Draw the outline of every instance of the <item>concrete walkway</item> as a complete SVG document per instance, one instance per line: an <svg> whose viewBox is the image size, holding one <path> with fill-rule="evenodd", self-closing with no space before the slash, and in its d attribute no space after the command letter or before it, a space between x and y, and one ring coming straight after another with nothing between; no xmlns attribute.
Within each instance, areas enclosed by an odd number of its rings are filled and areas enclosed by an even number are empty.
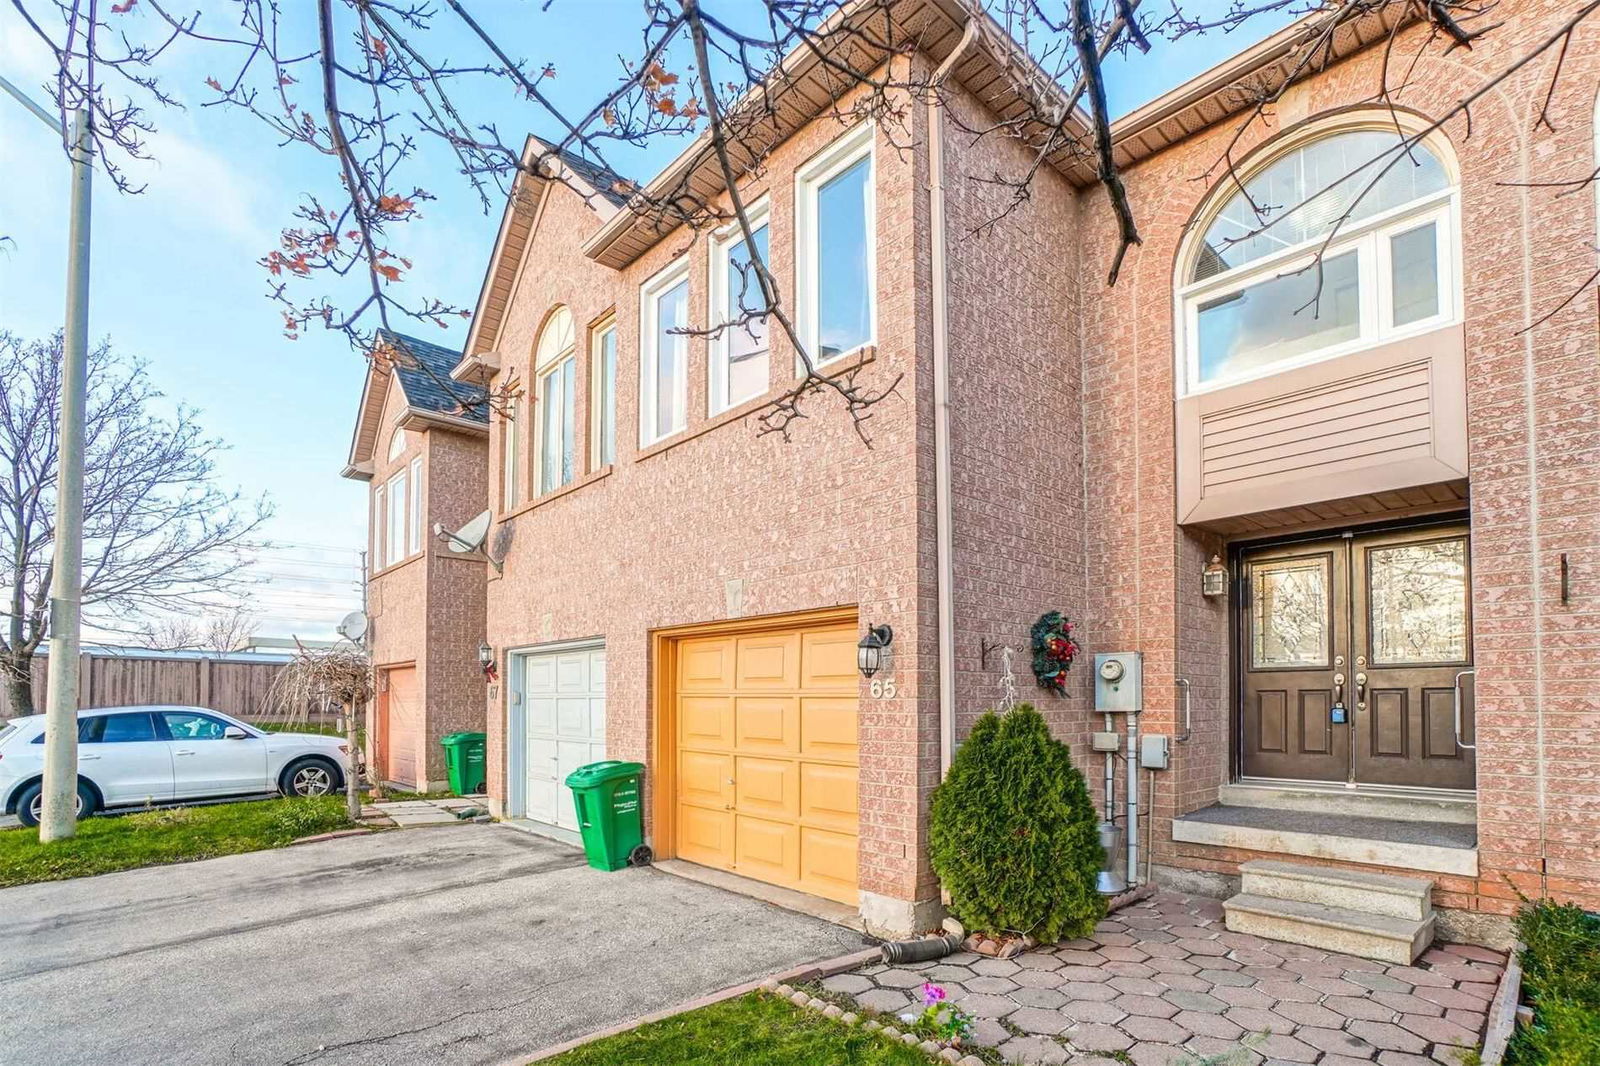
<svg viewBox="0 0 1600 1066"><path fill-rule="evenodd" d="M828 979L823 984L874 1010L891 1013L912 1009L924 980L943 985L952 1000L977 1018L976 1037L1015 1063L1069 1063L1073 1066L1195 1066L1215 1055L1226 1066L1297 1063L1321 1066L1455 1066L1478 1042L1505 958L1487 949L1450 945L1428 951L1415 966L1397 966L1226 931L1219 901L1161 892L1102 921L1093 935L1003 961L962 952L931 963L895 968L880 965Z"/></svg>
<svg viewBox="0 0 1600 1066"><path fill-rule="evenodd" d="M368 803L362 807L362 821L377 828L412 828L426 825L451 824L470 819L475 814L487 817L487 797L481 794L467 796Z"/></svg>
<svg viewBox="0 0 1600 1066"><path fill-rule="evenodd" d="M862 947L860 934L648 868L607 874L587 868L578 850L496 825L467 825L365 835L284 849L0 891L0 1017L0 1060L10 1066L105 1063L138 1066L495 1064L740 983Z"/></svg>

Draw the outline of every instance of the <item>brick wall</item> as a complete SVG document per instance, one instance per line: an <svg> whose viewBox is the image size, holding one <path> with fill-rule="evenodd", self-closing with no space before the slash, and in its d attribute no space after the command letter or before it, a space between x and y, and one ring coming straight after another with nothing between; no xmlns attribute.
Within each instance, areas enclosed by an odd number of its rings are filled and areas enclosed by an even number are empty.
<svg viewBox="0 0 1600 1066"><path fill-rule="evenodd" d="M1600 867L1589 852L1600 835L1600 760L1592 746L1600 726L1600 584L1576 578L1568 604L1558 598L1559 554L1568 553L1574 574L1593 574L1600 557L1600 402L1592 292L1531 331L1526 328L1583 283L1595 267L1594 198L1516 184L1582 176L1593 164L1595 74L1600 70L1600 27L1585 27L1574 37L1549 116L1556 132L1535 129L1549 81L1548 64L1533 64L1475 106L1470 139L1461 120L1445 126L1461 166L1473 552L1473 600L1477 680L1480 878L1441 886L1440 904L1503 914L1515 905L1510 885L1600 903ZM1223 153L1239 124L1224 122L1136 166L1125 176L1145 244L1133 250L1115 289L1103 285L1115 233L1101 193L1088 191L1081 235L1085 413L1089 482L1127 486L1125 494L1088 505L1091 571L1102 638L1146 653L1147 730L1172 730L1176 675L1194 682L1195 730L1157 800L1158 862L1230 870L1241 856L1171 845L1167 820L1210 801L1227 768L1225 614L1198 597L1199 570L1217 542L1174 525L1172 277L1181 236L1210 183L1199 178ZM1517 3L1515 15L1471 50L1440 57L1436 48L1411 71L1400 104L1432 116L1525 53L1571 12L1563 4ZM1284 127L1370 98L1383 50L1374 48L1295 88L1277 108L1274 129L1252 128L1235 149L1236 159ZM1395 50L1410 56L1415 30Z"/></svg>
<svg viewBox="0 0 1600 1066"><path fill-rule="evenodd" d="M912 265L926 262L926 221L914 195L913 162L879 130L876 155L878 347L859 382L882 387L900 376L899 394L873 411L870 449L861 444L837 400L815 397L789 439L760 435L752 417L708 418L705 340L690 341L687 431L642 451L638 446L639 286L681 254L691 259L689 308L698 325L707 305L707 253L705 243L677 233L620 273L585 259L579 246L600 225L597 215L568 190L554 188L520 273L499 343L502 376L528 380L538 329L553 306L566 303L579 327L612 312L619 328L615 466L581 477L576 487L526 505L505 521L513 528L503 575L488 580L489 641L500 650L600 636L607 645L607 755L650 761L652 737L649 635L655 628L857 604L862 622L893 625L898 696L874 701L863 688L860 709L861 887L899 900L927 898L933 883L922 854L919 820L930 781L919 777L919 759L936 740L933 677L922 664L933 640L923 623L933 601L921 538L932 517L919 509L918 486L929 432L918 401L925 391L917 320L924 292ZM825 117L785 144L744 191L748 201L771 192L771 265L792 307L794 168L844 132L837 120ZM505 692L497 685L489 702L491 794L505 797ZM775 390L787 383L796 355L774 328L770 379ZM588 346L579 336L579 426L587 426ZM498 497L500 433L495 432L494 478Z"/></svg>

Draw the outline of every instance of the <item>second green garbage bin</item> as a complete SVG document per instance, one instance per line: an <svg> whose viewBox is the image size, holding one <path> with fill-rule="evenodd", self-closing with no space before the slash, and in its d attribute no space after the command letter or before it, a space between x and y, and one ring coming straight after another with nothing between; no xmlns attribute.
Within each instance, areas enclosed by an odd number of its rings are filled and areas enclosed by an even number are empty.
<svg viewBox="0 0 1600 1066"><path fill-rule="evenodd" d="M440 742L445 752L450 790L458 796L484 792L486 787L486 761L485 752L486 734L481 732L461 732L443 736Z"/></svg>
<svg viewBox="0 0 1600 1066"><path fill-rule="evenodd" d="M642 853L642 835L640 776L644 768L642 763L610 760L586 765L572 772L565 780L572 790L577 816L589 866L611 872L626 867L636 849Z"/></svg>

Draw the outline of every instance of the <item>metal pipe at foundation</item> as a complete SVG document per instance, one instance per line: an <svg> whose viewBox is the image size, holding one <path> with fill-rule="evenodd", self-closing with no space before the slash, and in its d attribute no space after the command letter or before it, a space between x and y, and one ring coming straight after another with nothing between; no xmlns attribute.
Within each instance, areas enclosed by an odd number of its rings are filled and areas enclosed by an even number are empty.
<svg viewBox="0 0 1600 1066"><path fill-rule="evenodd" d="M1126 863L1127 881L1130 887L1138 883L1139 869L1138 805L1139 799L1138 712L1127 714L1126 784L1126 819L1125 823L1127 856Z"/></svg>

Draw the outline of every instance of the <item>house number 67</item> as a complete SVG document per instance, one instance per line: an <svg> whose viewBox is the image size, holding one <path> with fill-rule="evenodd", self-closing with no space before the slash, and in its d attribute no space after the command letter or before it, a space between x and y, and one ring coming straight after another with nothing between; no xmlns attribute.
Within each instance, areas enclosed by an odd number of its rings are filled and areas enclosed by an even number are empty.
<svg viewBox="0 0 1600 1066"><path fill-rule="evenodd" d="M896 683L892 680L873 679L870 684L870 694L873 699L881 698L892 699L896 697L897 693Z"/></svg>

